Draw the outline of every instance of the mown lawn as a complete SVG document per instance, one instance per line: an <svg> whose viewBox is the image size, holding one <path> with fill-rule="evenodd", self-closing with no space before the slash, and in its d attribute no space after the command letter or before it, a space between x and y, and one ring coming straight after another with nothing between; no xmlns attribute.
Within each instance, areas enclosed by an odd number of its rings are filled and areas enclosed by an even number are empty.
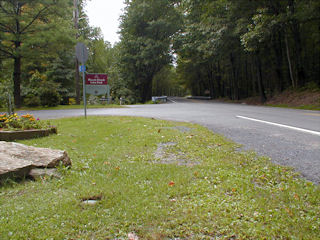
<svg viewBox="0 0 320 240"><path fill-rule="evenodd" d="M306 181L289 169L272 164L267 158L257 157L254 153L238 151L236 145L198 125L130 117L89 117L87 121L82 118L61 119L52 121L58 128L59 134L45 138L20 142L29 145L67 150L73 162L72 168L59 168L62 179L42 179L34 182L27 180L19 183L8 180L0 189L0 239L128 239L128 233L132 232L141 239L320 239L320 191L319 186ZM96 205L85 205L83 199L102 198Z"/></svg>

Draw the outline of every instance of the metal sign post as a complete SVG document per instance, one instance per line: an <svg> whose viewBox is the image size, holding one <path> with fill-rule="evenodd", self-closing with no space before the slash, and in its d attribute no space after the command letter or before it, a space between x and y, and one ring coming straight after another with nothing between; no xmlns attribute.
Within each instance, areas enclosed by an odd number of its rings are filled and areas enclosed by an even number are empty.
<svg viewBox="0 0 320 240"><path fill-rule="evenodd" d="M82 68L81 66L83 81L83 94L84 110L85 118L87 118L87 114L86 99L86 95L85 78L85 64L88 59L88 52L87 48L84 43L78 42L76 46L76 56L78 60L78 61L82 63Z"/></svg>

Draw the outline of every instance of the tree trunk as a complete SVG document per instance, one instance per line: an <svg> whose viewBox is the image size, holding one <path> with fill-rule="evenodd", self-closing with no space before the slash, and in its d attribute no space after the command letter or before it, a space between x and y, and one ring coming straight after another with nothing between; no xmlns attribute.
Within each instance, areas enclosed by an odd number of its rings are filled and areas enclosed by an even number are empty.
<svg viewBox="0 0 320 240"><path fill-rule="evenodd" d="M295 47L295 52L296 68L298 76L297 78L297 82L296 86L304 87L305 83L305 79L306 80L302 57L302 45L300 33L300 29L298 20L294 17L293 17L291 27L292 25L292 30ZM292 16L294 16L295 12L295 0L289 0L288 3L290 12Z"/></svg>
<svg viewBox="0 0 320 240"><path fill-rule="evenodd" d="M299 87L301 87L305 86L306 80L305 72L302 57L302 45L301 40L300 31L298 23L295 22L293 26L294 42L295 40L296 55L297 71L298 77L297 82Z"/></svg>
<svg viewBox="0 0 320 240"><path fill-rule="evenodd" d="M149 80L144 83L142 87L142 92L143 90L141 97L142 95L142 102L144 103L150 100L151 100L152 96L152 80Z"/></svg>
<svg viewBox="0 0 320 240"><path fill-rule="evenodd" d="M281 92L284 90L283 77L282 66L283 68L283 55L282 48L281 33L279 32L276 40L274 40L273 46L275 51L276 57L276 65L275 69L278 80L277 85L276 83L277 89L280 93Z"/></svg>
<svg viewBox="0 0 320 240"><path fill-rule="evenodd" d="M257 71L258 85L259 89L260 97L262 103L265 103L267 99L265 93L265 89L263 84L262 73L262 69L261 62L259 54L257 54Z"/></svg>
<svg viewBox="0 0 320 240"><path fill-rule="evenodd" d="M14 70L13 74L14 92L14 101L15 105L17 108L21 107L22 103L21 100L21 87L20 89L21 83L21 57L17 56L19 57L14 57Z"/></svg>
<svg viewBox="0 0 320 240"><path fill-rule="evenodd" d="M216 75L217 85L218 97L224 97L224 90L221 83L221 75L222 75L220 66L220 62L218 60L217 67L217 77Z"/></svg>
<svg viewBox="0 0 320 240"><path fill-rule="evenodd" d="M236 70L235 61L233 53L230 54L230 59L232 67L232 80L233 84L232 89L233 94L232 95L232 100L238 100L239 96L238 89L239 89L237 79L237 74Z"/></svg>
<svg viewBox="0 0 320 240"><path fill-rule="evenodd" d="M215 98L214 87L214 70L213 63L211 62L209 62L208 70L209 70L208 76L209 80L209 87L210 95L211 99L214 99Z"/></svg>
<svg viewBox="0 0 320 240"><path fill-rule="evenodd" d="M256 76L254 66L254 58L252 55L251 60L251 67L250 71L251 69L251 73L252 89L252 96L256 96L257 95L256 80Z"/></svg>
<svg viewBox="0 0 320 240"><path fill-rule="evenodd" d="M295 86L295 81L294 79L292 67L290 55L289 49L287 36L285 36L285 41L286 47L287 57L289 70L291 82L292 83L292 87L295 88L296 84Z"/></svg>

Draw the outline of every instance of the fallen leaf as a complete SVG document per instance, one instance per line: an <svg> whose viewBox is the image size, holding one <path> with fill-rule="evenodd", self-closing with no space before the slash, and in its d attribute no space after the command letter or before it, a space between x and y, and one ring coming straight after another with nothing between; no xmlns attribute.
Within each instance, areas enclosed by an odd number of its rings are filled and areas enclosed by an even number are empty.
<svg viewBox="0 0 320 240"><path fill-rule="evenodd" d="M159 129L158 132L159 134L161 131L161 129Z"/></svg>
<svg viewBox="0 0 320 240"><path fill-rule="evenodd" d="M170 186L174 186L176 184L172 181L170 181L168 185Z"/></svg>
<svg viewBox="0 0 320 240"><path fill-rule="evenodd" d="M293 216L293 215L292 211L288 208L285 208L285 211L290 215L288 216Z"/></svg>
<svg viewBox="0 0 320 240"><path fill-rule="evenodd" d="M115 166L115 170L118 170L116 171L120 170L120 168L118 165L116 168Z"/></svg>

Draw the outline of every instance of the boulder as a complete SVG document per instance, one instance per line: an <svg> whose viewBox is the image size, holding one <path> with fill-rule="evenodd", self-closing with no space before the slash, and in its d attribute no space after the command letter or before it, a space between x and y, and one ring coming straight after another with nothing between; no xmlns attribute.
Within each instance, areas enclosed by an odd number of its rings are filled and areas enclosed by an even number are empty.
<svg viewBox="0 0 320 240"><path fill-rule="evenodd" d="M13 142L8 142L0 141L0 179L13 176L16 177L24 177L29 175L31 169L38 168L53 168L61 164L65 166L71 165L71 161L66 152L65 151L48 149L49 148L38 148L17 143Z"/></svg>

